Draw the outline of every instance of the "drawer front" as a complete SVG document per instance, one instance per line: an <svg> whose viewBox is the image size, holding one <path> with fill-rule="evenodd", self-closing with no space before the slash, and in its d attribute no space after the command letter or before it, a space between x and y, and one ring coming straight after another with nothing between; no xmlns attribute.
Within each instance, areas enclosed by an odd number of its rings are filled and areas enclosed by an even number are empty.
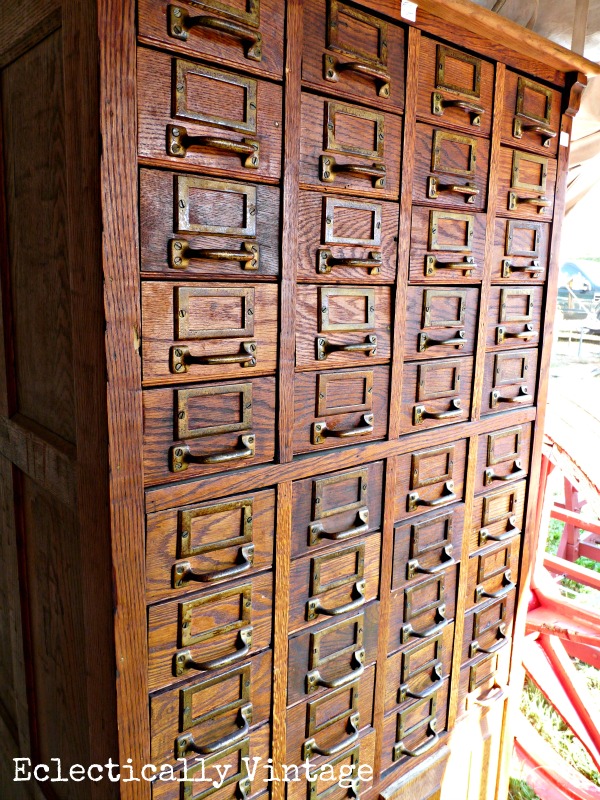
<svg viewBox="0 0 600 800"><path fill-rule="evenodd" d="M506 696L506 686L508 682L510 663L510 647L505 647L497 652L488 655L484 654L474 659L470 665L463 666L460 672L458 695L458 717L461 717L474 707L478 707L483 711L489 708L496 702L500 702Z"/></svg>
<svg viewBox="0 0 600 800"><path fill-rule="evenodd" d="M448 505L463 498L467 447L466 440L460 440L446 445L410 452L397 457L396 511L395 519L399 521L410 516L414 516L430 509Z"/></svg>
<svg viewBox="0 0 600 800"><path fill-rule="evenodd" d="M478 493L487 489L506 485L520 480L528 475L531 438L531 424L523 424L479 436L477 470L474 492Z"/></svg>
<svg viewBox="0 0 600 800"><path fill-rule="evenodd" d="M483 210L486 206L488 165L489 161L489 142L479 137L418 123L417 128L415 151L415 164L413 186L413 202L454 208Z"/></svg>
<svg viewBox="0 0 600 800"><path fill-rule="evenodd" d="M351 470L320 475L293 483L292 536L292 558L324 546L348 541L380 528L382 515L383 461L379 461Z"/></svg>
<svg viewBox="0 0 600 800"><path fill-rule="evenodd" d="M532 405L534 401L537 378L538 349L526 349L528 350L504 351L486 354L482 401L482 415L503 411L517 407Z"/></svg>
<svg viewBox="0 0 600 800"><path fill-rule="evenodd" d="M392 300L391 289L387 287L325 286L298 286L297 300L296 368L318 368L323 365L334 367L350 367L359 364L383 363L390 360L391 352L391 308Z"/></svg>
<svg viewBox="0 0 600 800"><path fill-rule="evenodd" d="M499 543L493 543L470 557L468 567L468 586L466 598L466 608L471 608L489 599L496 599L507 595L515 586L518 578L521 538L515 535L512 539Z"/></svg>
<svg viewBox="0 0 600 800"><path fill-rule="evenodd" d="M381 535L376 532L358 542L344 544L315 555L298 559L292 564L290 582L289 631L293 632L309 624L331 617L339 617L345 613L358 610L366 603L377 598L379 590L379 574Z"/></svg>
<svg viewBox="0 0 600 800"><path fill-rule="evenodd" d="M306 452L317 449L324 449L384 438L387 432L389 368L384 366L369 369L297 374L295 381L295 452Z"/></svg>
<svg viewBox="0 0 600 800"><path fill-rule="evenodd" d="M144 384L175 383L243 377L256 373L274 372L277 364L278 302L278 291L275 285L241 285L213 284L209 286L187 283L142 282L142 319L143 327L142 350Z"/></svg>
<svg viewBox="0 0 600 800"><path fill-rule="evenodd" d="M386 677L384 713L388 713L408 700L418 700L430 695L440 688L443 682L450 674L452 663L454 624L449 624L438 635L416 643L388 658L386 665Z"/></svg>
<svg viewBox="0 0 600 800"><path fill-rule="evenodd" d="M190 56L197 56L210 60L216 60L249 71L263 73L275 78L281 78L283 67L283 48L284 6L276 0L253 0L253 3L223 3L218 0L203 0L199 3L193 0L172 4L150 0L139 0L139 34L142 40L152 45L176 50Z"/></svg>
<svg viewBox="0 0 600 800"><path fill-rule="evenodd" d="M550 226L546 223L536 220L503 219L497 218L495 225L495 234L491 276L493 281L505 283L532 283L545 282L548 267Z"/></svg>
<svg viewBox="0 0 600 800"><path fill-rule="evenodd" d="M138 152L141 159L151 159L158 164L179 168L200 169L212 174L223 173L252 180L254 176L277 179L281 173L282 88L267 81L242 76L214 66L210 67L188 60L141 48L138 52L138 109L139 129Z"/></svg>
<svg viewBox="0 0 600 800"><path fill-rule="evenodd" d="M545 156L501 146L498 187L498 213L514 217L544 221L552 219L557 168L555 159Z"/></svg>
<svg viewBox="0 0 600 800"><path fill-rule="evenodd" d="M331 757L351 747L357 740L360 732L372 725L373 719L373 703L375 667L371 665L361 677L347 686L322 694L288 709L286 716L287 731L286 752L286 764L301 764L307 760L312 762L319 756Z"/></svg>
<svg viewBox="0 0 600 800"><path fill-rule="evenodd" d="M337 95L369 104L381 109L401 110L404 106L404 31L400 26L390 23L338 0L311 0L304 5L304 28L305 32L302 71L303 81L326 93L333 92Z"/></svg>
<svg viewBox="0 0 600 800"><path fill-rule="evenodd" d="M492 286L490 291L486 348L510 348L536 345L540 342L543 296L543 287L533 286Z"/></svg>
<svg viewBox="0 0 600 800"><path fill-rule="evenodd" d="M498 652L504 648L510 649L510 641L514 616L515 598L515 592L511 591L501 598L489 601L470 611L465 616L465 621L463 639L462 662L463 664L479 655L488 655Z"/></svg>
<svg viewBox="0 0 600 800"><path fill-rule="evenodd" d="M365 666L376 660L379 625L379 604L375 602L367 605L359 611L347 614L338 620L331 619L313 626L307 631L290 638L289 643L288 670L288 705L292 705L307 696L348 685L358 678L364 671Z"/></svg>
<svg viewBox="0 0 600 800"><path fill-rule="evenodd" d="M272 564L275 522L275 499L273 489L148 514L146 522L146 584L148 601L155 601L195 591L204 584L210 585L268 567Z"/></svg>
<svg viewBox="0 0 600 800"><path fill-rule="evenodd" d="M420 45L419 78L417 116L445 126L467 130L472 133L489 135L491 127L494 84L494 68L492 64L477 57L423 36Z"/></svg>
<svg viewBox="0 0 600 800"><path fill-rule="evenodd" d="M479 290L475 288L424 288L416 286L408 288L406 326L405 359L427 359L438 357L458 356L471 354L474 350L479 298Z"/></svg>
<svg viewBox="0 0 600 800"><path fill-rule="evenodd" d="M392 199L398 199L402 123L400 117L380 111L371 110L340 101L328 100L303 92L302 104L300 170L300 180L302 184L329 188L333 191L358 193Z"/></svg>
<svg viewBox="0 0 600 800"><path fill-rule="evenodd" d="M148 614L149 688L153 690L169 685L177 679L189 678L200 673L204 675L242 661L249 655L268 648L271 642L271 624L273 579L271 573L250 578L244 582L226 586L178 601L171 601L162 605L150 607Z"/></svg>
<svg viewBox="0 0 600 800"><path fill-rule="evenodd" d="M397 524L394 529L394 543L392 577L392 590L403 588L405 584L425 575L440 573L460 559L464 524L464 504L440 512L435 511L406 523Z"/></svg>
<svg viewBox="0 0 600 800"><path fill-rule="evenodd" d="M457 567L450 567L444 571L436 575L426 577L392 593L391 609L388 638L388 654L394 653L405 645L412 644L425 638L439 635L454 618L456 601L457 581Z"/></svg>
<svg viewBox="0 0 600 800"><path fill-rule="evenodd" d="M470 283L482 280L484 269L486 221L485 215L466 211L431 209L414 206L412 212L411 245L409 278L411 282L432 283L440 282L449 283Z"/></svg>
<svg viewBox="0 0 600 800"><path fill-rule="evenodd" d="M530 79L507 70L504 97L504 109L501 134L502 140L517 147L555 156L557 152L561 121L561 94Z"/></svg>
<svg viewBox="0 0 600 800"><path fill-rule="evenodd" d="M297 270L297 280L308 282L382 283L393 283L396 275L398 219L398 208L396 204L369 199L357 199L323 195L302 190L299 194L298 227L301 232Z"/></svg>
<svg viewBox="0 0 600 800"><path fill-rule="evenodd" d="M457 358L418 363L405 363L403 370L403 393L401 434L467 420L470 416L473 358Z"/></svg>
<svg viewBox="0 0 600 800"><path fill-rule="evenodd" d="M275 278L279 271L279 219L280 193L277 187L250 184L218 178L142 169L140 173L140 216L141 268L143 272L162 273L174 278L198 277L214 280Z"/></svg>
<svg viewBox="0 0 600 800"><path fill-rule="evenodd" d="M180 758L194 759L197 753L205 756L225 749L236 737L239 741L246 737L251 729L265 723L269 718L271 702L271 680L272 656L270 651L266 651L241 665L228 669L215 676L210 676L195 680L180 687L150 698L151 738L151 756L154 763L170 763L178 766L176 760ZM226 738L226 743L219 745Z"/></svg>
<svg viewBox="0 0 600 800"><path fill-rule="evenodd" d="M526 481L520 481L515 484L488 492L475 498L474 502L469 552L472 553L495 542L505 542L513 537L521 534L523 529Z"/></svg>
<svg viewBox="0 0 600 800"><path fill-rule="evenodd" d="M225 383L196 386L184 389L160 389L146 390L143 395L145 428L144 435L145 477L147 483L177 480L182 474L191 477L272 460L274 455L274 422L275 378L260 378L237 383Z"/></svg>

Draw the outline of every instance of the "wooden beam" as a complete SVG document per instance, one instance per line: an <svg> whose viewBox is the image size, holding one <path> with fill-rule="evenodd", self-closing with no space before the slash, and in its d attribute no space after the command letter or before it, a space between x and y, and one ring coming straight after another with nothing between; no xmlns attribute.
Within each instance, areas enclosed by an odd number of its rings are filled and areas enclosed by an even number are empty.
<svg viewBox="0 0 600 800"><path fill-rule="evenodd" d="M596 523L585 519L582 515L575 512L561 509L556 507L551 509L551 517L558 520L566 523L575 525L583 530L591 532L600 535L600 523Z"/></svg>
<svg viewBox="0 0 600 800"><path fill-rule="evenodd" d="M583 56L584 52L589 10L589 0L576 0L575 12L571 48L574 53L579 54Z"/></svg>

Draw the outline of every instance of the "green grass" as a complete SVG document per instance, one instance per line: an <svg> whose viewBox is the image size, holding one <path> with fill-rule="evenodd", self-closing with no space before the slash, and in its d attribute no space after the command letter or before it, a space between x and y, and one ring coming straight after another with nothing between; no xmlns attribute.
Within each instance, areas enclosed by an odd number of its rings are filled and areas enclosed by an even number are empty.
<svg viewBox="0 0 600 800"><path fill-rule="evenodd" d="M540 800L539 796L538 796L524 780L516 778L510 778L508 800Z"/></svg>
<svg viewBox="0 0 600 800"><path fill-rule="evenodd" d="M600 593L593 589L571 579L563 578L561 583L566 595L581 602L585 605L594 607L600 609ZM563 522L552 519L550 523L546 547L546 552L556 555L558 549L564 526ZM584 557L580 557L574 563L578 565L589 569L596 572L600 572L600 563Z"/></svg>

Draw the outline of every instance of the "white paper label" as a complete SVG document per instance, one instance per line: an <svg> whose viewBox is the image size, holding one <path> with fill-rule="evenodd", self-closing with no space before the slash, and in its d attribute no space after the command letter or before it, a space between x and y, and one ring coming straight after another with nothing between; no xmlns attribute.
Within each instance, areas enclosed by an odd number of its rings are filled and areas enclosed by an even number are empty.
<svg viewBox="0 0 600 800"><path fill-rule="evenodd" d="M418 6L418 3L414 2L411 0L402 0L400 12L402 17L412 22L416 22L416 14Z"/></svg>
<svg viewBox="0 0 600 800"><path fill-rule="evenodd" d="M570 139L569 134L567 131L561 131L560 136L559 143L560 141L560 146L567 147L569 146Z"/></svg>

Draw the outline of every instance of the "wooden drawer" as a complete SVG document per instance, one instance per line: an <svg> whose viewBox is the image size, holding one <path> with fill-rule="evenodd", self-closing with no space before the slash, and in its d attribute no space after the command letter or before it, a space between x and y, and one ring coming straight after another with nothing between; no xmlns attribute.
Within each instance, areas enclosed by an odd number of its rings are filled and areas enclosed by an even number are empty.
<svg viewBox="0 0 600 800"><path fill-rule="evenodd" d="M467 420L470 416L473 358L457 358L418 363L404 362L402 391L401 434Z"/></svg>
<svg viewBox="0 0 600 800"><path fill-rule="evenodd" d="M272 564L275 522L275 499L273 490L267 490L151 513L146 518L146 578L147 600L152 602L196 590L204 583L208 585L268 567Z"/></svg>
<svg viewBox="0 0 600 800"><path fill-rule="evenodd" d="M367 199L356 199L322 195L311 191L299 191L298 226L300 234L297 280L307 282L384 283L394 283L396 276L398 225L398 204Z"/></svg>
<svg viewBox="0 0 600 800"><path fill-rule="evenodd" d="M418 75L419 80L417 110L417 116L445 126L463 129L488 136L491 128L494 85L494 66L487 61L422 35L420 42L420 53Z"/></svg>
<svg viewBox="0 0 600 800"><path fill-rule="evenodd" d="M326 187L334 191L358 193L392 199L398 199L402 124L401 117L380 111L370 110L341 101L325 99L303 92L302 101L300 169L300 183L311 186Z"/></svg>
<svg viewBox="0 0 600 800"><path fill-rule="evenodd" d="M409 278L411 282L432 283L440 282L449 283L462 283L481 282L484 273L486 218L484 214L458 211L422 208L415 205L412 211L411 244Z"/></svg>
<svg viewBox="0 0 600 800"><path fill-rule="evenodd" d="M289 639L288 672L288 705L292 705L307 696L348 685L362 674L366 665L373 663L376 659L379 628L379 604L374 602L357 611L336 620L326 620Z"/></svg>
<svg viewBox="0 0 600 800"><path fill-rule="evenodd" d="M439 635L454 618L456 602L457 582L457 568L450 566L444 571L436 575L426 577L392 593L388 638L388 654L392 654L407 644L413 644L418 640Z"/></svg>
<svg viewBox="0 0 600 800"><path fill-rule="evenodd" d="M491 274L492 281L499 281L503 283L531 283L544 282L547 274L549 251L550 225L537 220L502 219L497 217L495 224L495 232Z"/></svg>
<svg viewBox="0 0 600 800"><path fill-rule="evenodd" d="M498 652L503 648L510 649L510 640L513 625L515 602L515 592L512 591L500 599L490 600L467 613L465 617L463 638L462 659L463 664L469 661L479 654L489 655Z"/></svg>
<svg viewBox="0 0 600 800"><path fill-rule="evenodd" d="M394 529L394 542L392 576L392 590L403 588L405 584L425 575L439 574L460 559L464 524L464 504L459 504L449 509L432 512L408 522L397 524Z"/></svg>
<svg viewBox="0 0 600 800"><path fill-rule="evenodd" d="M439 206L447 206L452 208L484 210L486 205L489 152L489 142L479 137L418 123L415 148L415 163L413 183L413 202Z"/></svg>
<svg viewBox="0 0 600 800"><path fill-rule="evenodd" d="M250 374L275 372L277 362L278 308L278 286L266 284L251 285L172 283L143 281L142 286L142 354L144 384L176 383L233 378L247 378Z"/></svg>
<svg viewBox="0 0 600 800"><path fill-rule="evenodd" d="M498 543L492 542L489 546L478 551L469 557L468 570L468 586L466 596L466 608L469 609L489 599L496 599L507 595L516 585L518 578L521 537L515 535L510 540Z"/></svg>
<svg viewBox="0 0 600 800"><path fill-rule="evenodd" d="M346 750L354 744L362 731L371 726L373 721L373 701L375 674L375 666L369 666L361 677L346 686L314 697L287 710L286 719L287 734L286 749L286 764L300 764L307 761L313 762L318 756L331 757Z"/></svg>
<svg viewBox="0 0 600 800"><path fill-rule="evenodd" d="M277 187L237 182L217 178L147 169L140 169L140 214L141 268L143 272L166 274L174 278L187 278L251 280L276 277L279 271L279 217L280 193Z"/></svg>
<svg viewBox="0 0 600 800"><path fill-rule="evenodd" d="M271 573L267 573L177 601L173 601L150 607L148 613L149 687L151 691L173 683L177 678L184 679L199 673L209 673L242 661L249 655L268 648L271 642L271 624L273 579Z"/></svg>
<svg viewBox="0 0 600 800"><path fill-rule="evenodd" d="M428 509L444 506L463 499L467 446L466 439L443 445L410 452L397 457L396 507L395 516L396 521L422 513Z"/></svg>
<svg viewBox="0 0 600 800"><path fill-rule="evenodd" d="M493 285L491 289L488 304L488 322L486 342L487 349L498 348L504 349L518 347L537 345L540 340L543 294L543 286L499 286Z"/></svg>
<svg viewBox="0 0 600 800"><path fill-rule="evenodd" d="M210 174L223 173L252 180L255 176L274 179L279 177L281 169L282 93L280 87L267 81L241 76L223 69L140 48L138 52L138 152L141 159L151 159L156 163L177 168L200 169Z"/></svg>
<svg viewBox="0 0 600 800"><path fill-rule="evenodd" d="M529 460L531 441L531 423L515 426L479 436L475 489L476 493L517 481L526 476L529 470Z"/></svg>
<svg viewBox="0 0 600 800"><path fill-rule="evenodd" d="M292 558L324 546L345 542L378 529L381 525L382 511L383 462L379 461L346 471L319 475L293 483L292 530Z"/></svg>
<svg viewBox="0 0 600 800"><path fill-rule="evenodd" d="M522 533L524 520L524 510L526 486L526 480L477 496L474 501L469 551L471 553L494 542L504 542Z"/></svg>
<svg viewBox="0 0 600 800"><path fill-rule="evenodd" d="M302 65L302 77L304 82L325 93L332 92L336 95L375 106L379 109L402 111L404 104L404 30L400 26L390 23L338 0L310 0L304 4L304 47Z"/></svg>
<svg viewBox="0 0 600 800"><path fill-rule="evenodd" d="M290 590L289 632L294 632L312 623L331 617L337 617L360 608L367 602L378 598L381 534L377 532L357 542L340 545L321 553L295 560L291 567Z"/></svg>
<svg viewBox="0 0 600 800"><path fill-rule="evenodd" d="M270 77L281 78L283 69L283 55L284 5L276 0L253 0L253 4L239 3L224 4L216 0L208 0L170 3L151 0L140 0L138 13L140 38L151 45L173 49L190 56L197 56L248 71L262 73Z"/></svg>
<svg viewBox="0 0 600 800"><path fill-rule="evenodd" d="M407 294L405 359L427 359L435 357L461 356L471 354L474 350L476 334L479 297L479 290L475 288L426 288L415 286L408 288Z"/></svg>
<svg viewBox="0 0 600 800"><path fill-rule="evenodd" d="M557 167L555 159L502 146L500 150L500 157L498 187L498 213L514 217L538 220L551 220L553 212Z"/></svg>
<svg viewBox="0 0 600 800"><path fill-rule="evenodd" d="M419 700L429 696L441 687L442 682L450 675L452 663L454 624L449 624L436 636L417 642L387 659L384 708L384 713L388 713L408 700Z"/></svg>
<svg viewBox="0 0 600 800"><path fill-rule="evenodd" d="M196 755L206 756L223 750L248 736L251 729L265 723L269 718L271 703L272 653L266 650L240 666L233 667L214 676L203 677L150 698L151 740L151 758L154 763L169 763L179 766L176 760L180 758L194 759Z"/></svg>
<svg viewBox="0 0 600 800"><path fill-rule="evenodd" d="M324 286L309 285L297 287L296 364L297 369L328 367L350 367L359 364L385 363L390 360L391 346L392 293L389 287Z"/></svg>
<svg viewBox="0 0 600 800"><path fill-rule="evenodd" d="M474 659L470 665L463 666L460 672L458 695L458 710L457 715L459 719L474 707L484 712L495 704L503 700L506 695L506 686L508 682L510 662L510 647L506 646L497 652L488 655L484 654Z"/></svg>
<svg viewBox="0 0 600 800"><path fill-rule="evenodd" d="M561 124L561 93L507 69L506 74L503 115L501 137L503 141L521 148L555 156L558 150L559 136Z"/></svg>
<svg viewBox="0 0 600 800"><path fill-rule="evenodd" d="M447 679L438 690L426 698L408 703L384 718L381 763L382 772L401 765L410 768L422 756L435 750L439 745L439 736L445 730L447 725L449 692Z"/></svg>
<svg viewBox="0 0 600 800"><path fill-rule="evenodd" d="M145 430L144 435L145 479L148 483L177 480L184 471L187 476L201 475L272 460L274 455L274 434L275 378L258 378L236 383L222 383L179 389L150 389L143 392Z"/></svg>
<svg viewBox="0 0 600 800"><path fill-rule="evenodd" d="M537 373L538 353L537 349L515 350L486 354L483 389L482 394L482 415L503 411L516 407L532 405L534 401Z"/></svg>
<svg viewBox="0 0 600 800"><path fill-rule="evenodd" d="M384 438L387 432L389 368L385 366L377 366L369 369L334 371L297 374L295 380L295 431L294 444L296 453L325 449Z"/></svg>

